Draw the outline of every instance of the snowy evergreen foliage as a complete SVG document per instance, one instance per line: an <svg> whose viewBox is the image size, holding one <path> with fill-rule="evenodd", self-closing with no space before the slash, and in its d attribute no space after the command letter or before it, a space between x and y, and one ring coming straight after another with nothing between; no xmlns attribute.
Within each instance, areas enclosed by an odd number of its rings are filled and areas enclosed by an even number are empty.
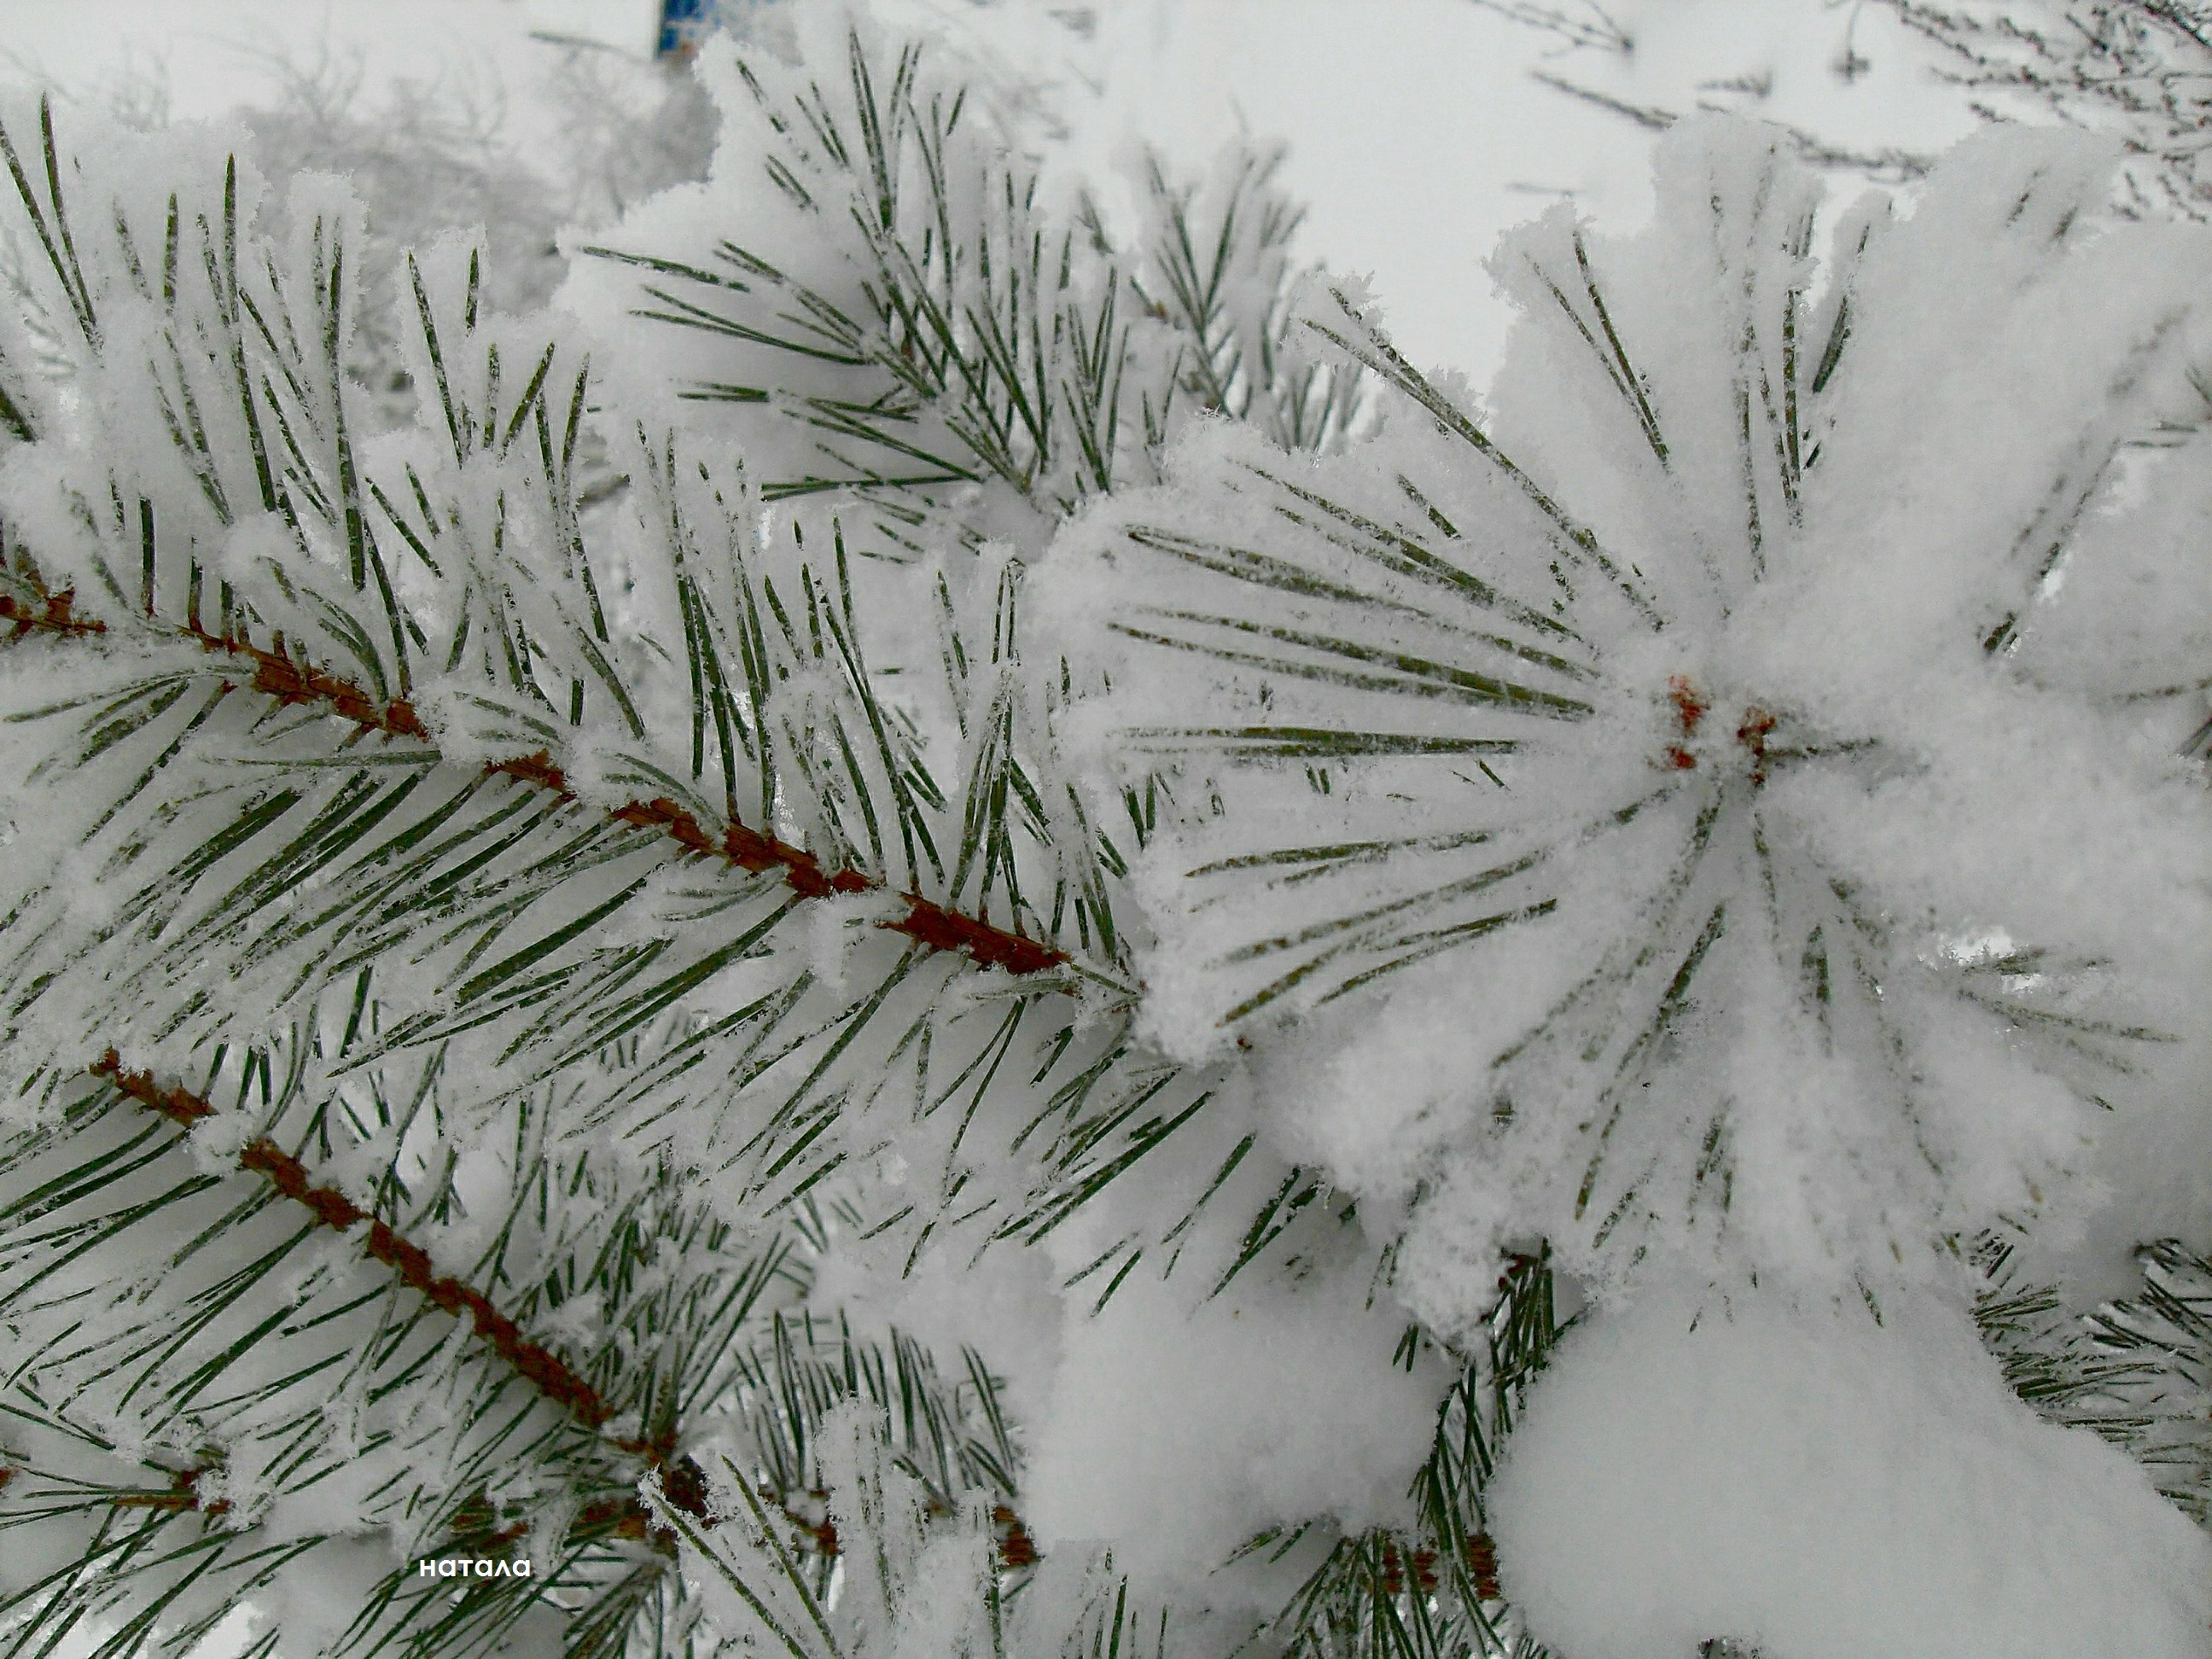
<svg viewBox="0 0 2212 1659"><path fill-rule="evenodd" d="M1632 243L1593 245L1562 209L1508 244L1493 267L1529 314L1482 417L1410 368L1342 288L1312 325L1408 400L1378 439L1343 456L1299 463L1225 426L1194 440L1166 488L1090 514L1054 556L1079 661L1115 687L1079 717L1133 775L1172 756L1191 782L1137 874L1157 927L1147 1027L1169 1051L1198 1060L1238 1030L1255 1042L1281 1121L1369 1206L1409 1218L1419 1309L1449 1329L1479 1312L1471 1268L1516 1238L1549 1237L1576 1271L1620 1285L1639 1261L1836 1289L1942 1275L1959 1239L2052 1210L2127 1079L2156 1076L2201 985L2206 796L2174 749L2201 715L2201 692L2175 687L2069 592L2125 578L2069 563L2075 528L2121 442L2186 399L2197 247L2183 233L2088 234L2106 159L2063 139L2021 137L1961 149L1900 222L1878 197L1844 218L1819 289L1809 258L1818 186L1773 141L1712 125L1679 129L1662 147L1658 224ZM2060 775L2024 808L2018 781L2031 754Z"/></svg>
<svg viewBox="0 0 2212 1659"><path fill-rule="evenodd" d="M275 95L240 115L251 135L248 154L265 177L309 172L342 175L365 205L368 240L360 248L361 276L369 283L358 309L351 374L381 394L376 412L385 426L404 423L412 410L402 335L406 311L391 283L403 270L402 250L426 246L447 231L465 228L483 240L485 299L503 311L525 311L544 304L565 273L556 237L565 225L604 222L636 200L704 172L714 137L711 107L690 77L630 62L612 52L578 47L562 51L545 71L546 98L558 113L558 149L526 157L510 128L509 93L496 82L398 80L373 105L364 94L361 62L326 52L313 60L272 59Z"/></svg>
<svg viewBox="0 0 2212 1659"><path fill-rule="evenodd" d="M42 104L0 106L15 287L0 333L0 1651L1052 1659L1687 1654L2019 1653L2022 1641L2201 1655L2212 1622L2207 1486L2206 694L2203 235L2100 217L2112 155L2055 136L1990 135L1899 201L1833 209L1771 131L1713 122L1669 137L1654 227L1613 241L1555 212L1498 255L1527 319L1488 397L1404 362L1358 286L1298 271L1270 155L1237 153L1195 181L1137 159L1128 222L1046 183L1000 101L865 21L810 15L777 50L709 40L699 71L722 123L712 169L584 234L551 308L507 308L482 236L387 251L342 179L264 180L234 135L74 130ZM385 329L404 374L362 380L367 328Z"/></svg>
<svg viewBox="0 0 2212 1659"><path fill-rule="evenodd" d="M2088 0L2088 3L1992 4L1986 0L1883 0L1906 23L1942 50L1942 71L1972 94L1976 110L1990 119L2051 118L2120 138L2130 153L2118 175L2120 204L2124 211L2203 219L2212 216L2212 167L2203 140L2212 100L2212 11L2195 0Z"/></svg>
<svg viewBox="0 0 2212 1659"><path fill-rule="evenodd" d="M1790 116L1803 100L1804 43L1815 40L1829 45L1820 80L1851 88L1878 66L1860 50L1869 15L1863 0L1844 7L1778 0L1740 36L1700 29L1698 14L1690 9L1638 4L1609 8L1588 0L1553 6L1537 0L1470 0L1472 3L1516 24L1551 43L1531 77L1553 90L1650 131L1660 131L1701 113L1754 117L1786 138L1801 161L1859 179L1894 184L1921 178L1934 161L1926 150L1890 142L1842 139L1826 120L1807 125ZM1794 65L1777 65L1775 46L1791 40Z"/></svg>
<svg viewBox="0 0 2212 1659"><path fill-rule="evenodd" d="M565 225L602 224L638 199L704 173L715 134L712 106L695 81L670 66L643 64L584 44L550 44L533 89L556 118L553 147L526 155L514 127L516 87L465 64L430 80L397 77L372 98L363 56L325 43L318 52L258 53L262 92L236 118L246 130L244 155L266 177L311 173L342 175L366 209L368 242L358 250L356 278L369 284L358 306L348 371L379 395L374 413L386 426L406 421L412 410L400 340L399 252L465 228L484 241L486 297L502 310L524 311L545 303L566 270L556 240ZM170 88L160 66L125 74L91 92L58 85L47 89L59 102L86 101L135 130L157 131L170 124ZM3 252L18 263L23 250L9 245Z"/></svg>

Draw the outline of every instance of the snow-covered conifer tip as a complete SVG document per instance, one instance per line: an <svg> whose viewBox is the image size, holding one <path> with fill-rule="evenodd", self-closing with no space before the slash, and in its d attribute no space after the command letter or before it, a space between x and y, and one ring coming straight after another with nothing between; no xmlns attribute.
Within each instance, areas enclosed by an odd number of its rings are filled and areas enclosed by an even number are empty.
<svg viewBox="0 0 2212 1659"><path fill-rule="evenodd" d="M1873 196L1834 218L1824 260L1813 256L1821 187L1764 128L1689 123L1661 145L1656 222L1632 238L1595 240L1562 208L1507 239L1491 269L1524 310L1486 411L1414 371L1349 294L1322 306L1309 325L1396 391L1381 435L1322 459L1288 455L1224 422L1192 434L1160 489L1117 495L1064 531L1036 583L1042 624L1095 688L1068 729L1102 792L1159 771L1179 805L1136 874L1158 939L1144 965L1153 1036L1181 1057L1246 1040L1292 1141L1408 1231L1401 1288L1446 1325L1473 1319L1502 1241L1547 1235L1569 1265L1613 1284L1654 1253L1826 1286L1928 1275L1968 1231L2058 1214L2100 1118L2191 1035L2181 976L2199 971L2208 823L2174 736L2203 714L2137 677L2142 639L2166 624L2112 596L2156 593L2156 550L2088 558L2123 445L2178 410L2179 370L2198 346L2191 230L2092 223L2112 157L2073 136L2005 132L1964 145L1905 204ZM2124 656L2092 636L2125 629Z"/></svg>

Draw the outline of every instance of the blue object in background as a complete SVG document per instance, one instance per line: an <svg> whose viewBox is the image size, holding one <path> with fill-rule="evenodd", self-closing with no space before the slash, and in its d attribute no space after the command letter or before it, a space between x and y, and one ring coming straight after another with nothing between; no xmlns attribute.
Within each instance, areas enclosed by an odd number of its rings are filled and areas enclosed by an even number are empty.
<svg viewBox="0 0 2212 1659"><path fill-rule="evenodd" d="M656 54L665 56L684 53L695 46L699 36L711 25L715 0L662 0L660 28Z"/></svg>

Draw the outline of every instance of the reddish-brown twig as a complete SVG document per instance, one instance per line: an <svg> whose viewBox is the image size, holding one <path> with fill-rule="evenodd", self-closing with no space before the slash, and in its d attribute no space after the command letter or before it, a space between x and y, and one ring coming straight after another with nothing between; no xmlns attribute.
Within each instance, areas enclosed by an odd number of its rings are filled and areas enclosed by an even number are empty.
<svg viewBox="0 0 2212 1659"><path fill-rule="evenodd" d="M364 1253L445 1312L469 1319L477 1334L502 1362L586 1428L598 1431L616 1414L599 1392L546 1347L532 1340L481 1291L455 1278L434 1274L428 1254L333 1188L314 1185L301 1161L263 1137L248 1143L236 1158L240 1170L259 1174L282 1194L307 1208L321 1225L344 1232L368 1220ZM705 1475L690 1456L676 1456L667 1440L633 1437L611 1440L616 1449L638 1457L659 1477L669 1505L702 1522L714 1522ZM112 1049L89 1069L125 1097L186 1129L215 1114L213 1103L179 1085L163 1090L149 1072L126 1070ZM610 1500L580 1513L578 1526L610 1528L617 1537L646 1537L650 1516L635 1500ZM1011 1568L1033 1565L1039 1557L1018 1515L1001 1504L992 1510L1001 1564ZM813 1553L833 1557L841 1548L835 1528L827 1519L812 1520L792 1508L789 1493L766 1494L808 1538ZM194 1486L204 1468L181 1474L173 1492L127 1495L121 1505L182 1510L198 1508ZM523 1534L510 1527L495 1536L509 1542Z"/></svg>
<svg viewBox="0 0 2212 1659"><path fill-rule="evenodd" d="M1495 1547L1487 1533L1479 1532L1467 1537L1466 1563L1476 1596L1484 1601L1500 1599ZM1405 1583L1402 1559L1395 1542L1386 1537L1382 1543L1380 1587L1385 1597L1395 1597L1403 1593ZM1412 1551L1411 1562L1415 1586L1423 1595L1433 1594L1438 1587L1437 1553L1433 1548L1423 1547Z"/></svg>
<svg viewBox="0 0 2212 1659"><path fill-rule="evenodd" d="M0 623L9 624L9 638L19 638L33 632L50 632L72 637L106 632L106 624L95 619L78 618L73 615L74 589L43 595L42 602L36 605L25 605L9 595L0 594Z"/></svg>
<svg viewBox="0 0 2212 1659"><path fill-rule="evenodd" d="M714 836L687 809L666 798L627 802L609 813L617 821L659 831L691 852L752 873L779 870L793 891L806 897L882 890L883 881L849 866L827 870L815 855L731 817ZM320 704L363 732L429 742L433 736L409 701L379 702L359 684L296 659L279 634L268 647L207 629L195 621L179 630L204 648L252 665L250 688L288 705ZM1037 973L1067 963L1067 954L1035 939L909 891L900 894L906 913L881 925L931 950L961 951L980 963L1019 975ZM12 623L15 635L36 630L76 635L106 633L106 623L73 615L73 591L64 590L33 608L0 595L0 623ZM576 799L562 769L543 750L491 763L486 769L572 800Z"/></svg>
<svg viewBox="0 0 2212 1659"><path fill-rule="evenodd" d="M469 1320L478 1337L509 1367L585 1426L596 1431L616 1414L595 1388L541 1345L532 1341L482 1292L456 1279L434 1273L428 1254L333 1188L313 1185L303 1164L267 1139L256 1139L238 1154L239 1168L262 1175L276 1190L305 1207L325 1226L343 1232L368 1220L364 1254L392 1269L398 1279L445 1312ZM212 1103L179 1086L163 1091L149 1073L125 1070L112 1049L90 1069L128 1097L187 1128L215 1113ZM665 1452L645 1440L613 1441L616 1447L659 1466Z"/></svg>
<svg viewBox="0 0 2212 1659"><path fill-rule="evenodd" d="M204 1504L198 1490L198 1481L214 1471L215 1465L205 1464L173 1473L171 1487L166 1491L131 1492L114 1494L107 1499L111 1507L120 1509L143 1509L173 1512L192 1511L211 1518L226 1514L231 1507L226 1499Z"/></svg>

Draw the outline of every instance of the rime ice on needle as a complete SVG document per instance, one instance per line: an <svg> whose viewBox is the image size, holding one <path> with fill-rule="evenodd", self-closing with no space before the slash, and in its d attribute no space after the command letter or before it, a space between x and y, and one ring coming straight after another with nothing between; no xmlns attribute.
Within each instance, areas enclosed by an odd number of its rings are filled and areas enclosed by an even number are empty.
<svg viewBox="0 0 2212 1659"><path fill-rule="evenodd" d="M1407 1228L1401 1287L1444 1328L1470 1328L1501 1242L1546 1235L1568 1266L1614 1285L1655 1255L1820 1287L1942 1273L1947 1237L2053 1216L2108 1104L2176 1047L2203 926L2206 805L2118 663L2098 685L2038 672L2049 594L2122 444L2173 407L2168 376L2197 329L2187 229L2093 224L2111 157L2074 137L2005 133L1963 146L1906 205L1874 196L1840 217L1825 261L1812 258L1820 186L1762 130L1715 122L1678 129L1662 147L1656 224L1626 240L1594 240L1561 209L1508 241L1492 268L1525 310L1486 413L1462 408L1400 358L1356 297L1324 296L1311 325L1401 394L1380 435L1332 458L1291 458L1225 426L1188 439L1164 489L1117 499L1066 530L1038 586L1056 641L1103 691L1073 722L1103 790L1164 768L1181 808L1137 875L1158 939L1145 965L1154 1036L1187 1059L1240 1037L1255 1048L1287 1141Z"/></svg>

